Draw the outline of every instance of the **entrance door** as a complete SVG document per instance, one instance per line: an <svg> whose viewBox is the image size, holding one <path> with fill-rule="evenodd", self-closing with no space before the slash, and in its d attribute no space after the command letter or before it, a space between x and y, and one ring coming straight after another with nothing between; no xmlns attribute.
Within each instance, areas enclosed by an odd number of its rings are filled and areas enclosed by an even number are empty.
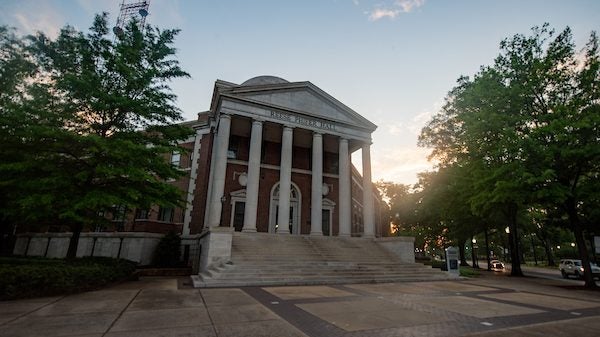
<svg viewBox="0 0 600 337"><path fill-rule="evenodd" d="M289 226L290 234L300 234L300 220L301 196L298 188L293 182L292 184L290 194ZM277 222L279 210L279 182L273 188L271 194L271 198L269 218L269 233L277 233Z"/></svg>
<svg viewBox="0 0 600 337"><path fill-rule="evenodd" d="M235 230L236 231L241 232L243 228L244 217L245 207L245 202L236 201L234 207L233 226Z"/></svg>
<svg viewBox="0 0 600 337"><path fill-rule="evenodd" d="M297 202L291 202L289 213L289 224L288 226L290 234L299 234L298 221L298 206ZM270 220L269 232L276 233L278 228L277 219L278 219L279 209L278 201L274 201L274 209L271 215Z"/></svg>
<svg viewBox="0 0 600 337"><path fill-rule="evenodd" d="M330 217L331 211L328 209L323 209L322 212L322 232L324 236L329 236L331 235L330 230L331 230L330 221Z"/></svg>

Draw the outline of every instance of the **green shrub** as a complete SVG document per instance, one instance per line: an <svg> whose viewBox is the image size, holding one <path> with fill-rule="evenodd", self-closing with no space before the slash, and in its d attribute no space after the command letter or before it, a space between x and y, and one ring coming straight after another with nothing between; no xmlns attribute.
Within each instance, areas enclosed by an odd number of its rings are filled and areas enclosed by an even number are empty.
<svg viewBox="0 0 600 337"><path fill-rule="evenodd" d="M73 293L95 289L113 282L129 278L135 272L135 262L102 257L87 257L70 260L35 258L0 258L0 300L57 295Z"/></svg>
<svg viewBox="0 0 600 337"><path fill-rule="evenodd" d="M181 255L181 239L179 235L172 231L170 231L160 240L156 248L154 259L154 265L158 267L176 267L181 265L180 257Z"/></svg>

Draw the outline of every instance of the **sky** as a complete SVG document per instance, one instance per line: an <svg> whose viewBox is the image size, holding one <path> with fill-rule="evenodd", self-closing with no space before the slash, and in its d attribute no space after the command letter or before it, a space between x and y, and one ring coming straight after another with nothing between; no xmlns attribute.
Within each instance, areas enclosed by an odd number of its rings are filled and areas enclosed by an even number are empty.
<svg viewBox="0 0 600 337"><path fill-rule="evenodd" d="M475 74L482 65L489 65L499 53L499 42L518 33L529 34L530 28L547 22L558 31L571 27L578 48L582 48L592 31L600 31L600 1L594 0L505 0L501 1L461 0L295 0L150 0L149 15L146 22L161 29L178 28L182 30L176 39L177 57L183 69L192 75L190 79L179 79L170 83L185 120L194 120L198 112L208 110L215 81L219 79L239 84L250 78L261 75L274 75L290 81L310 81L378 126L372 137L371 158L373 179L413 185L417 180L417 173L432 169L434 164L426 160L430 150L416 146L421 127L442 107L447 92L451 90L460 76ZM52 37L66 24L85 31L91 24L95 13L108 12L115 23L122 0L0 0L0 25L14 26L21 35L41 31ZM353 162L360 168L360 151L353 153Z"/></svg>

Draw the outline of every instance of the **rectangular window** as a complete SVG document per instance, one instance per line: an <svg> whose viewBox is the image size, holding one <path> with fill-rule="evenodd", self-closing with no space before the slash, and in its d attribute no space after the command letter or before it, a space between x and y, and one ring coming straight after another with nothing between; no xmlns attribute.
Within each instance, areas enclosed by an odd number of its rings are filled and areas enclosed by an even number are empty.
<svg viewBox="0 0 600 337"><path fill-rule="evenodd" d="M117 206L113 206L112 215L112 221L123 221L125 220L126 206L124 205L115 205Z"/></svg>
<svg viewBox="0 0 600 337"><path fill-rule="evenodd" d="M171 155L171 165L178 167L180 166L181 157L181 153L178 151L173 151Z"/></svg>
<svg viewBox="0 0 600 337"><path fill-rule="evenodd" d="M174 210L172 207L160 207L159 212L158 220L160 221L169 222L173 222Z"/></svg>
<svg viewBox="0 0 600 337"><path fill-rule="evenodd" d="M146 209L136 209L135 219L148 219L148 210Z"/></svg>
<svg viewBox="0 0 600 337"><path fill-rule="evenodd" d="M229 140L228 151L227 158L230 159L237 159L238 157L238 152L240 140L238 136L231 136Z"/></svg>

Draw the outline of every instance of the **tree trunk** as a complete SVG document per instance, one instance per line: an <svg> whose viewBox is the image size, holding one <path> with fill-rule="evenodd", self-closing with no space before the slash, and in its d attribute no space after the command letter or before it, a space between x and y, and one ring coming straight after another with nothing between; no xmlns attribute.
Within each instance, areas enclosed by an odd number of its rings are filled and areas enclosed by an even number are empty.
<svg viewBox="0 0 600 337"><path fill-rule="evenodd" d="M517 209L516 205L510 205L509 208L509 226L510 230L509 241L511 260L512 267L511 270L511 276L523 276L523 273L521 269L520 253L519 246L519 238L517 228Z"/></svg>
<svg viewBox="0 0 600 337"><path fill-rule="evenodd" d="M584 270L584 275L585 287L591 289L597 288L595 281L594 281L590 266L590 260L580 221L577 212L575 199L569 198L565 203L565 205L570 223L573 229L578 249L580 259L581 259Z"/></svg>
<svg viewBox="0 0 600 337"><path fill-rule="evenodd" d="M591 256L592 258L592 262L597 263L596 250L594 238L594 235L590 234L588 239L589 239L591 249L592 247L592 252Z"/></svg>
<svg viewBox="0 0 600 337"><path fill-rule="evenodd" d="M488 236L488 232L487 227L484 231L485 244L486 250L487 268L488 271L491 271L491 261L489 243Z"/></svg>
<svg viewBox="0 0 600 337"><path fill-rule="evenodd" d="M14 235L13 233L14 227L6 221L2 220L0 223L0 256L8 256L12 255L13 250L14 246Z"/></svg>
<svg viewBox="0 0 600 337"><path fill-rule="evenodd" d="M77 249L80 236L83 226L83 225L79 223L71 226L73 233L69 243L69 247L68 249L66 258L68 259L72 259L76 257Z"/></svg>
<svg viewBox="0 0 600 337"><path fill-rule="evenodd" d="M534 235L530 234L530 238L532 250L535 266L539 265L538 264L536 252L535 242L534 241L533 236Z"/></svg>
<svg viewBox="0 0 600 337"><path fill-rule="evenodd" d="M547 239L544 239L543 242L545 252L547 257L548 265L548 266L552 266L555 267L556 265L551 249Z"/></svg>
<svg viewBox="0 0 600 337"><path fill-rule="evenodd" d="M460 265L463 266L468 266L465 255L465 241L461 241L460 243L459 241L459 249Z"/></svg>

